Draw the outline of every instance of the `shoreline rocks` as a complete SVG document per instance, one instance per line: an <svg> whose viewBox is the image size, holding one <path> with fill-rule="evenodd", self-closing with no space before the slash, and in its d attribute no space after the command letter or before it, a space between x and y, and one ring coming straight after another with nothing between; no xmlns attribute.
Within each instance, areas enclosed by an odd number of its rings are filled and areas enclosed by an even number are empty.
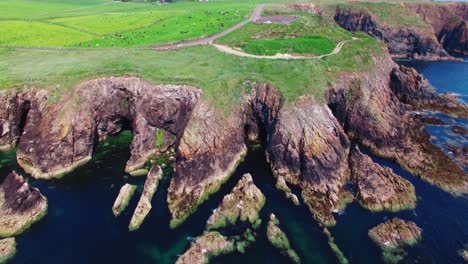
<svg viewBox="0 0 468 264"><path fill-rule="evenodd" d="M192 243L189 249L182 255L177 259L176 264L201 264L208 263L210 259L217 256L224 255L235 252L236 251L235 242L222 235L218 232L211 231L213 232L208 232L196 238Z"/></svg>
<svg viewBox="0 0 468 264"><path fill-rule="evenodd" d="M121 187L121 188L112 208L113 213L116 217L120 215L126 208L137 188L137 186L135 185L128 184L128 183Z"/></svg>
<svg viewBox="0 0 468 264"><path fill-rule="evenodd" d="M421 238L421 230L414 222L401 220L397 218L392 219L380 224L369 230L368 235L382 250L384 259L388 262L398 262L404 257L405 253L403 250L403 246L411 246L417 243Z"/></svg>
<svg viewBox="0 0 468 264"><path fill-rule="evenodd" d="M221 203L215 211L210 217L207 222L207 230L222 228L228 225L234 225L238 220L242 222L248 222L253 225L259 218L259 213L265 203L266 199L263 194L255 185L250 174L244 174L242 178L230 193L224 197Z"/></svg>
<svg viewBox="0 0 468 264"><path fill-rule="evenodd" d="M268 240L271 245L279 250L281 254L286 256L290 258L293 263L301 263L300 257L291 247L289 240L284 232L280 229L279 225L279 221L274 214L270 214L270 219L267 226L267 236Z"/></svg>
<svg viewBox="0 0 468 264"><path fill-rule="evenodd" d="M157 189L159 182L162 178L163 174L161 168L158 166L154 166L149 172L146 180L144 185L144 189L136 208L130 222L129 226L129 230L132 231L138 230L145 219L147 215L152 208L151 201Z"/></svg>
<svg viewBox="0 0 468 264"><path fill-rule="evenodd" d="M16 255L16 248L17 244L15 238L11 237L9 238L0 239L0 262L1 264L5 263Z"/></svg>
<svg viewBox="0 0 468 264"><path fill-rule="evenodd" d="M30 187L28 183L19 175L13 171L6 177L0 185L0 237L6 237L15 236L22 233L32 225L43 218L47 213L48 207L46 198L42 195L38 189Z"/></svg>
<svg viewBox="0 0 468 264"><path fill-rule="evenodd" d="M227 181L247 152L247 148L244 142L244 107L237 108L225 115L221 112L208 104L207 102L200 101L193 111L189 121L186 126L176 150L176 160L175 171L169 187L167 200L172 219L170 224L171 228L175 228L185 221L187 217L193 213L199 205L205 201L211 194L217 192L221 186Z"/></svg>
<svg viewBox="0 0 468 264"><path fill-rule="evenodd" d="M357 190L357 197L362 207L374 212L385 210L396 212L402 210L415 208L416 204L416 196L414 186L408 181L398 175L394 174L390 168L383 167L376 163L368 156L361 153L357 147L351 150L350 159L350 163L353 180Z"/></svg>

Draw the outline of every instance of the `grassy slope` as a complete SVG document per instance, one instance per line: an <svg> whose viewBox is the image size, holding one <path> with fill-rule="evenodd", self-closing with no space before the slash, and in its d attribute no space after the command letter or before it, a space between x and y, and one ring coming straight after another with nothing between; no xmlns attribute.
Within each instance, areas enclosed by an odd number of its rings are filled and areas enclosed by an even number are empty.
<svg viewBox="0 0 468 264"><path fill-rule="evenodd" d="M277 60L262 60L243 58L218 52L215 48L208 46L190 48L169 52L156 52L149 50L117 49L62 51L45 51L0 49L0 86L4 89L15 87L19 89L35 86L48 89L55 93L62 94L81 81L102 76L130 74L139 75L148 80L157 83L165 83L188 84L202 88L205 92L204 96L215 103L215 105L225 110L229 110L241 97L241 93L249 87L242 84L246 80L252 80L269 82L278 87L289 102L302 95L312 95L320 100L323 96L324 89L335 77L341 71L364 71L372 69L372 55L381 54L382 46L375 40L363 34L359 34L360 39L347 44L341 53L321 60L297 60L293 61ZM363 48L370 52L360 52Z"/></svg>

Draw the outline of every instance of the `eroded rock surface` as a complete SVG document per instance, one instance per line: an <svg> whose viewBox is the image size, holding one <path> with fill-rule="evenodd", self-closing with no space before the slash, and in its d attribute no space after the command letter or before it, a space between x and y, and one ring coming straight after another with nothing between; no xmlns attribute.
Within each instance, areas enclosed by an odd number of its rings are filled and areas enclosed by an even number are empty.
<svg viewBox="0 0 468 264"><path fill-rule="evenodd" d="M336 223L331 212L338 206L343 191L343 186L349 175L349 171L347 159L350 144L344 131L327 106L316 102L311 98L304 98L283 107L282 97L276 89L268 85L258 85L252 96L251 103L259 124L267 131L266 145L267 157L276 178L283 178L288 183L298 186L301 190L302 198L314 216L319 222L329 225Z"/></svg>
<svg viewBox="0 0 468 264"><path fill-rule="evenodd" d="M73 96L64 95L58 103L52 104L48 103L44 100L33 100L28 113L23 134L18 145L17 158L20 165L35 178L49 179L59 177L90 160L95 142L102 140L109 136L114 135L129 127L133 128L133 138L131 148L131 156L127 164L126 171L130 173L143 167L151 155L166 151L175 144L176 136L182 133L191 111L197 102L201 93L199 89L187 86L163 85L152 85L137 77L108 77L84 82L78 86Z"/></svg>
<svg viewBox="0 0 468 264"><path fill-rule="evenodd" d="M121 188L112 208L113 213L116 217L120 215L126 208L127 207L130 200L135 192L137 188L137 186L136 185L132 185L128 183L121 187Z"/></svg>
<svg viewBox="0 0 468 264"><path fill-rule="evenodd" d="M394 249L408 245L412 245L416 243L420 240L421 236L421 229L413 222L409 221L405 221L398 218L393 218L369 230L368 234L375 243L383 250L388 249Z"/></svg>
<svg viewBox="0 0 468 264"><path fill-rule="evenodd" d="M354 148L351 152L350 159L350 165L352 173L352 178L355 184L357 191L357 198L362 206L372 211L379 211L383 210L398 211L404 209L414 208L416 204L416 196L414 186L408 181L393 173L390 168L383 167L376 163L368 156L360 152L358 148Z"/></svg>
<svg viewBox="0 0 468 264"><path fill-rule="evenodd" d="M239 220L243 222L249 222L252 224L259 219L259 213L265 203L266 199L264 195L255 185L250 174L245 174L242 178L230 193L224 197L221 203L215 211L210 217L207 222L207 229L214 229L224 227L230 224L233 225Z"/></svg>
<svg viewBox="0 0 468 264"><path fill-rule="evenodd" d="M195 108L181 138L176 151L176 158L175 173L171 180L168 195L168 204L172 217L171 226L175 227L182 223L196 208L200 204L207 199L209 195L217 191L233 172L246 153L247 149L244 143L244 119L243 110L239 108L235 109L229 114L224 115L206 102L201 101Z"/></svg>
<svg viewBox="0 0 468 264"><path fill-rule="evenodd" d="M14 257L16 253L16 242L15 238L11 237L11 238L0 239L0 263L7 263L7 261Z"/></svg>
<svg viewBox="0 0 468 264"><path fill-rule="evenodd" d="M268 240L272 246L278 249L280 253L290 258L292 262L297 263L301 263L299 256L292 248L289 240L286 235L279 226L279 221L274 214L270 214L270 219L268 223L267 230L267 236Z"/></svg>
<svg viewBox="0 0 468 264"><path fill-rule="evenodd" d="M129 225L129 230L132 231L137 230L141 225L149 212L152 208L151 201L157 189L159 182L162 178L163 174L161 169L159 166L155 166L149 172L146 180L144 185L144 189L136 208L132 217L131 221Z"/></svg>
<svg viewBox="0 0 468 264"><path fill-rule="evenodd" d="M229 239L217 232L208 232L199 237L196 238L188 250L181 256L180 256L176 262L176 264L201 264L208 263L210 259L214 257L231 253L235 251L236 249L234 240Z"/></svg>
<svg viewBox="0 0 468 264"><path fill-rule="evenodd" d="M28 183L19 175L15 172L11 172L3 181L0 186L0 237L8 237L20 234L30 227L30 226L44 217L47 213L47 199L42 195L38 189L30 187Z"/></svg>

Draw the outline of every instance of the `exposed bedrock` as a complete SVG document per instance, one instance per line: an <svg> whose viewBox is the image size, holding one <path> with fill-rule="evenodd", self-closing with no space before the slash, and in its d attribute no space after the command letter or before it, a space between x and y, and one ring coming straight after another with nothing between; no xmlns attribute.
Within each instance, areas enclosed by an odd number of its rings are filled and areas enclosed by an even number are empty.
<svg viewBox="0 0 468 264"><path fill-rule="evenodd" d="M197 104L185 129L176 150L176 159L175 172L171 180L167 201L172 216L171 227L175 227L182 223L196 208L200 204L207 199L209 195L217 191L220 187L229 178L248 150L244 142L244 109L240 106L228 114L224 114L206 102L202 101Z"/></svg>
<svg viewBox="0 0 468 264"><path fill-rule="evenodd" d="M295 102L283 107L281 96L277 90L268 85L263 84L257 86L252 95L251 102L254 112L260 126L265 127L266 135L266 147L267 157L276 178L283 178L288 183L298 186L301 190L302 197L315 218L320 222L329 225L336 223L331 212L340 204L340 197L344 194L343 185L349 176L349 171L347 159L350 144L342 128L326 105L318 103L312 98L303 98Z"/></svg>
<svg viewBox="0 0 468 264"><path fill-rule="evenodd" d="M137 77L110 77L84 82L78 86L73 96L63 96L60 102L53 104L49 103L45 100L32 100L23 133L18 146L17 155L18 163L35 178L49 179L61 176L90 160L95 143L128 128L133 129L133 140L131 146L131 156L127 164L126 171L130 173L143 167L151 155L166 151L175 144L176 135L181 134L191 111L197 102L201 92L199 89L187 86L161 85L152 85Z"/></svg>
<svg viewBox="0 0 468 264"><path fill-rule="evenodd" d="M421 230L414 222L402 220L398 218L394 218L376 226L369 230L368 234L373 241L381 248L383 258L386 263L397 263L403 259L406 253L403 249L406 246L410 246L416 244L421 238Z"/></svg>
<svg viewBox="0 0 468 264"><path fill-rule="evenodd" d="M47 213L47 199L42 195L38 189L30 187L26 181L19 175L14 172L10 172L0 185L0 237L8 237L20 234L30 227L30 226L44 217Z"/></svg>
<svg viewBox="0 0 468 264"><path fill-rule="evenodd" d="M468 175L452 160L442 150L430 143L430 135L422 129L424 118L410 111L416 110L423 105L425 110L433 110L432 104L416 103L414 108L402 102L397 98L411 98L415 97L410 84L419 82L417 80L405 81L403 86L398 86L399 80L396 84L391 72L400 70L398 66L387 57L383 60L377 62L374 70L367 73L346 76L341 79L341 83L336 83L327 93L330 106L350 138L357 141L370 149L377 155L394 160L406 170L447 191L454 193L468 193ZM443 97L439 97L431 91L419 89L417 93L422 99L435 97L434 101L445 101ZM421 78L409 72L402 71L398 74L406 75L405 78ZM391 87L398 87L401 89L393 91Z"/></svg>
<svg viewBox="0 0 468 264"><path fill-rule="evenodd" d="M406 27L395 25L390 25L380 22L375 15L364 9L350 8L338 6L335 11L334 18L338 25L350 31L361 31L384 41L391 55L397 58L410 58L430 60L443 59L451 59L452 57L447 53L439 42L434 31L431 27Z"/></svg>
<svg viewBox="0 0 468 264"><path fill-rule="evenodd" d="M461 3L445 5L422 3L407 3L405 5L411 8L425 21L431 25L439 41L446 50L464 54L464 55L468 55L468 23L466 19L468 15L468 3Z"/></svg>
<svg viewBox="0 0 468 264"><path fill-rule="evenodd" d="M230 193L224 197L221 203L215 211L210 217L207 222L207 230L226 227L228 224L234 225L238 220L242 222L248 222L253 225L259 218L259 213L265 203L266 199L263 194L255 185L250 174L245 174L242 178Z"/></svg>
<svg viewBox="0 0 468 264"><path fill-rule="evenodd" d="M176 264L203 264L208 263L210 259L214 257L227 254L232 253L236 251L236 246L234 240L226 237L217 232L207 232L200 236L195 239L192 243L190 247L184 254L180 256L176 262Z"/></svg>
<svg viewBox="0 0 468 264"><path fill-rule="evenodd" d="M393 173L390 168L385 168L376 163L368 156L361 153L357 147L351 150L350 159L350 165L352 173L352 179L355 184L357 192L357 198L359 202L363 207L372 211L379 211L383 210L398 211L404 209L414 208L416 204L416 196L414 186L408 181Z"/></svg>
<svg viewBox="0 0 468 264"><path fill-rule="evenodd" d="M463 118L468 118L468 107L459 101L455 96L448 94L438 95L426 79L413 68L402 66L400 66L393 69L391 73L390 86L393 92L401 102L412 106L414 110L430 110L445 113L449 115L456 116Z"/></svg>
<svg viewBox="0 0 468 264"><path fill-rule="evenodd" d="M13 237L10 238L0 239L0 264L8 263L7 262L7 261L14 257L16 253L16 248L17 244L15 238Z"/></svg>
<svg viewBox="0 0 468 264"><path fill-rule="evenodd" d="M112 208L113 214L117 217L125 210L137 188L137 186L136 185L132 185L128 183L121 187L121 188Z"/></svg>

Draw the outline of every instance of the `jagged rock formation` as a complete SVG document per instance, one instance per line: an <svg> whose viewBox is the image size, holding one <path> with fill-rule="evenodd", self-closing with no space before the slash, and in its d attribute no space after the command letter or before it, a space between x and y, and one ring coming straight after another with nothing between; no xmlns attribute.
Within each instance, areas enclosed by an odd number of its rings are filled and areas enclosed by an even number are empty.
<svg viewBox="0 0 468 264"><path fill-rule="evenodd" d="M181 256L180 256L176 262L176 264L201 264L208 263L209 260L214 257L231 253L235 251L236 249L234 240L229 239L217 232L208 232L199 237L196 238L189 249Z"/></svg>
<svg viewBox="0 0 468 264"><path fill-rule="evenodd" d="M430 85L426 79L413 68L402 66L394 68L391 73L390 86L393 92L401 102L412 106L414 110L429 110L436 111L463 118L468 118L468 108L454 96L449 94L438 95Z"/></svg>
<svg viewBox="0 0 468 264"><path fill-rule="evenodd" d="M468 53L468 23L466 18L468 15L468 3L458 3L455 5L444 5L421 3L416 4L408 3L406 5L413 9L416 13L432 26L436 34L437 38L444 48L447 50L460 53L467 55Z"/></svg>
<svg viewBox="0 0 468 264"><path fill-rule="evenodd" d="M455 193L468 193L468 175L458 166L441 150L430 143L430 136L426 131L421 129L424 124L424 118L411 112L416 109L402 102L398 98L406 98L401 94L406 94L409 99L414 89L409 85L418 81L404 82L402 86L396 85L401 82L392 79L392 72L399 71L399 67L386 56L382 59L376 58L375 69L370 72L341 79L341 83L337 83L327 93L329 105L346 131L349 138L357 141L370 149L377 155L394 160L406 170L447 191ZM466 105L459 105L461 108L454 113L466 112ZM404 69L401 73L410 79L419 77L405 73ZM421 95L422 99L438 95L432 94L430 95ZM432 108L431 104L426 104L425 109ZM422 93L429 93L422 89L418 89ZM443 101L444 96L436 99ZM395 90L397 86L401 90ZM398 97L394 94L400 94Z"/></svg>
<svg viewBox="0 0 468 264"><path fill-rule="evenodd" d="M162 178L163 174L161 168L158 166L154 166L149 172L146 180L144 185L144 189L136 208L132 217L131 221L129 225L129 230L134 231L138 229L141 225L152 207L151 205L151 201L155 192L156 192L159 182Z"/></svg>
<svg viewBox="0 0 468 264"><path fill-rule="evenodd" d="M14 257L16 253L16 242L15 238L11 237L11 238L0 239L0 263L7 263L7 261Z"/></svg>
<svg viewBox="0 0 468 264"><path fill-rule="evenodd" d="M290 200L296 205L300 205L300 203L299 199L292 191L287 184L283 177L279 177L277 180L275 187L279 190L284 192L286 198Z"/></svg>
<svg viewBox="0 0 468 264"><path fill-rule="evenodd" d="M461 3L454 5L448 5L428 3L405 3L400 7L413 11L415 16L420 16L427 25L404 26L397 23L391 24L379 21L378 17L369 10L358 6L354 7L338 5L336 8L334 18L337 23L344 28L351 31L362 31L385 42L391 55L398 58L410 57L417 59L431 60L444 59L453 59L446 51L452 51L467 54L468 50L468 28L466 20L467 12L467 4Z"/></svg>
<svg viewBox="0 0 468 264"><path fill-rule="evenodd" d="M334 219L332 213L333 209L339 204L340 197L344 191L342 187L349 175L349 171L347 159L350 144L343 130L327 106L315 102L314 98L304 98L294 103L283 107L283 99L277 90L268 85L258 85L252 96L251 102L257 122L268 131L266 143L267 158L271 165L273 173L277 178L283 178L286 182L300 187L302 191L301 195L304 201L318 221L327 224L334 224Z"/></svg>
<svg viewBox="0 0 468 264"><path fill-rule="evenodd" d="M128 183L121 187L121 188L112 208L113 213L116 217L120 215L126 208L127 207L130 200L135 192L137 188L137 186L136 185L132 185Z"/></svg>
<svg viewBox="0 0 468 264"><path fill-rule="evenodd" d="M408 181L393 173L390 168L385 168L376 163L374 163L370 157L361 153L356 147L351 151L350 160L350 165L352 173L352 178L355 184L357 191L357 198L362 206L372 211L379 211L383 210L398 211L404 209L414 208L416 204L416 196L414 186Z"/></svg>
<svg viewBox="0 0 468 264"><path fill-rule="evenodd" d="M224 197L221 203L215 211L210 217L207 222L207 230L224 227L230 224L234 225L239 220L243 222L249 222L253 225L259 218L259 213L265 203L266 199L263 194L255 185L250 174L245 174L242 178L230 193Z"/></svg>
<svg viewBox="0 0 468 264"><path fill-rule="evenodd" d="M197 206L207 199L210 194L216 192L222 183L226 181L233 172L246 153L247 149L244 143L244 133L243 129L244 123L243 109L236 108L227 117L205 102L200 102L195 108L177 147L175 171L170 184L168 198L169 209L172 215L171 226L176 227L181 223L194 211Z"/></svg>
<svg viewBox="0 0 468 264"><path fill-rule="evenodd" d="M382 223L369 230L368 234L373 241L382 249L384 259L388 262L398 262L404 257L405 253L402 248L405 246L410 246L416 244L421 238L421 229L414 223L410 221L404 221L398 218L394 218L384 223Z"/></svg>
<svg viewBox="0 0 468 264"><path fill-rule="evenodd" d="M8 237L20 234L30 227L30 226L44 217L47 213L47 199L42 195L38 189L30 187L26 181L19 175L12 171L3 181L0 186L0 237Z"/></svg>
<svg viewBox="0 0 468 264"><path fill-rule="evenodd" d="M286 235L279 226L279 221L274 214L270 214L270 219L268 223L267 230L267 236L268 240L272 246L278 249L280 253L290 258L292 262L297 263L301 263L300 257L291 247L289 240Z"/></svg>
<svg viewBox="0 0 468 264"><path fill-rule="evenodd" d="M95 141L102 140L109 136L120 132L128 123L132 122L133 138L131 149L131 156L127 164L127 172L131 172L142 168L147 161L148 157L157 152L163 152L175 143L175 137L167 134L178 135L182 132L189 115L200 95L201 91L193 87L168 85L162 86L154 86L136 77L109 77L90 81L83 83L76 89L74 97L80 100L74 100L64 95L59 103L49 104L46 100L32 99L25 126L18 146L17 155L18 163L35 178L48 179L61 176L86 162L90 159Z"/></svg>

